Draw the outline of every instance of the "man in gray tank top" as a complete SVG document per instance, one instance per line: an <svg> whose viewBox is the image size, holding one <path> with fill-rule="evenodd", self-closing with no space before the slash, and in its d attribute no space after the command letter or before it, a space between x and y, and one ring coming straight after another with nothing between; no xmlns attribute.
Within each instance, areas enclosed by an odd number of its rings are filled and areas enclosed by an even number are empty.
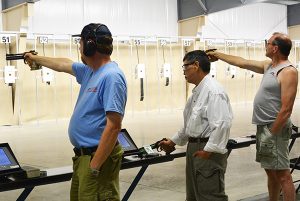
<svg viewBox="0 0 300 201"><path fill-rule="evenodd" d="M256 72L264 75L259 89L254 100L254 105L252 123L257 125L256 142L256 161L260 163L262 168L264 168L268 178L269 201L278 201L281 188L283 195L285 201L295 201L295 190L289 168L289 155L288 147L291 134L291 123L290 119L297 90L298 78L298 73L296 69L290 62L288 58L292 45L290 38L284 34L275 32L270 39L265 41L266 56L272 60L261 61L247 60L241 57L228 55L214 51L207 53L212 61L221 60L238 67Z"/></svg>

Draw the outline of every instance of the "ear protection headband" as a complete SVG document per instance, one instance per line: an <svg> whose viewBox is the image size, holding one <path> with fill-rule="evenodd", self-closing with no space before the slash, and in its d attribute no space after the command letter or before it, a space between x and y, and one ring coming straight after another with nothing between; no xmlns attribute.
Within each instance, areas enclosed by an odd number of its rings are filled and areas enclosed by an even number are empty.
<svg viewBox="0 0 300 201"><path fill-rule="evenodd" d="M90 57L94 55L96 53L97 49L97 38L96 34L98 29L102 26L104 25L102 24L97 24L99 25L95 28L89 31L86 35L83 41L83 54L88 57Z"/></svg>

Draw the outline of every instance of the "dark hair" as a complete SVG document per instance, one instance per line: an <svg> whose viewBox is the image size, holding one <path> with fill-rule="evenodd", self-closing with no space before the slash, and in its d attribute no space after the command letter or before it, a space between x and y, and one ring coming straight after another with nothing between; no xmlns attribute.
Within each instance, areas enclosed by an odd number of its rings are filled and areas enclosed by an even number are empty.
<svg viewBox="0 0 300 201"><path fill-rule="evenodd" d="M202 70L204 72L209 73L210 71L210 64L209 59L207 55L204 51L200 50L195 50L190 52L189 52L184 56L183 61L194 62L198 61L199 62L199 66Z"/></svg>
<svg viewBox="0 0 300 201"><path fill-rule="evenodd" d="M275 37L273 41L272 40L272 45L274 45L278 46L279 50L281 54L288 57L290 53L290 51L292 47L292 43L290 39L284 34L278 33L276 32L272 35L275 35Z"/></svg>

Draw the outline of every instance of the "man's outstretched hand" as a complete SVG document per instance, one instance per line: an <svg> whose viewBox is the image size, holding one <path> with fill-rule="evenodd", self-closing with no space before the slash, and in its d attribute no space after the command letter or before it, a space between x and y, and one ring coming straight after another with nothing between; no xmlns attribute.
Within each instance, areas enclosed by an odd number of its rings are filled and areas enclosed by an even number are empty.
<svg viewBox="0 0 300 201"><path fill-rule="evenodd" d="M218 58L216 56L217 52L215 51L218 49L209 49L204 52L206 53L208 57L210 62L214 62L218 60Z"/></svg>

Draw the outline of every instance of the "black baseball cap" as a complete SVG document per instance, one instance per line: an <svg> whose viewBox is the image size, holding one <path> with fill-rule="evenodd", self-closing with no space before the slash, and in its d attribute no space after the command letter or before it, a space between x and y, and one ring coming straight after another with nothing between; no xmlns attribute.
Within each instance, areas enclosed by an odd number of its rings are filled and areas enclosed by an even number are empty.
<svg viewBox="0 0 300 201"><path fill-rule="evenodd" d="M81 34L72 35L72 37L81 37L82 40L86 41L91 40L95 42L96 46L96 50L101 53L111 55L111 54L113 50L113 40L111 32L105 24L97 23L90 23L83 28Z"/></svg>
<svg viewBox="0 0 300 201"><path fill-rule="evenodd" d="M112 35L110 31L106 25L105 24L97 23L91 23L87 25L82 29L82 30L81 34L76 34L71 36L74 37L82 37L80 38L94 37L98 38L106 36L107 37L112 37Z"/></svg>

